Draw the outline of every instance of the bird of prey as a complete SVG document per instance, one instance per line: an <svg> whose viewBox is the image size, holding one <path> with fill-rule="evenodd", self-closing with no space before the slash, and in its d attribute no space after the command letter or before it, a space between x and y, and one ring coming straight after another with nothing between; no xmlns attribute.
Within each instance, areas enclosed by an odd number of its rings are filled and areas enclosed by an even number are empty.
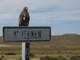
<svg viewBox="0 0 80 60"><path fill-rule="evenodd" d="M19 26L28 26L29 24L30 17L28 11L28 7L24 7L20 15L19 16Z"/></svg>

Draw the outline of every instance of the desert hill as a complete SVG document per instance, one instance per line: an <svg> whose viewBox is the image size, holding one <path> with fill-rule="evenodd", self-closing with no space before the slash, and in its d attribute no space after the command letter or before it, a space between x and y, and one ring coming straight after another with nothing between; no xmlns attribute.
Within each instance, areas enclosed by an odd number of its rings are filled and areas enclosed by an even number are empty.
<svg viewBox="0 0 80 60"><path fill-rule="evenodd" d="M65 34L63 35L52 36L51 38L51 41L45 42L33 42L32 45L38 46L39 45L40 47L40 45L43 46L57 46L55 47L60 46L65 46L63 47L68 46L68 47L71 46L76 46L76 47L80 46L80 35L74 34ZM36 45L36 44L37 44L37 45Z"/></svg>
<svg viewBox="0 0 80 60"><path fill-rule="evenodd" d="M63 34L65 35L53 36L52 35L52 40L55 45L59 45L70 46L80 46L80 35L74 34Z"/></svg>
<svg viewBox="0 0 80 60"><path fill-rule="evenodd" d="M35 46L39 46L37 45L41 46L40 45L44 46L42 45L49 46L80 46L80 35L74 34L66 34L62 35L52 36L50 41L44 42L31 42L32 47L34 45ZM0 45L5 44L9 45L7 44L12 45L17 45L15 44L19 45L17 44L21 45L22 44L17 42L15 43L4 43L2 39L2 37L0 37Z"/></svg>
<svg viewBox="0 0 80 60"><path fill-rule="evenodd" d="M80 57L80 35L74 34L66 34L62 35L52 36L50 41L42 42L44 41L40 42L31 42L30 45L30 52L36 55L36 57L39 57L43 55L57 56L65 56L69 57L73 55L74 56L75 55L79 55ZM2 37L0 37L0 52L1 50L0 54L3 53L5 54L10 52L15 53L21 55L22 46L21 48L22 43L21 45L22 42L19 43L19 42L14 43L16 42L11 42L9 43L3 42Z"/></svg>

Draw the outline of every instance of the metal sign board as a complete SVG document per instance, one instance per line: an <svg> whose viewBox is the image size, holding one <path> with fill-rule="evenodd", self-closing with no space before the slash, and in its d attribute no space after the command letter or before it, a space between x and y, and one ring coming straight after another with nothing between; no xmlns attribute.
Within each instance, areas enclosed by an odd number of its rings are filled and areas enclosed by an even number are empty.
<svg viewBox="0 0 80 60"><path fill-rule="evenodd" d="M51 28L49 27L3 27L3 40L6 42L25 42L38 41L47 41L51 40Z"/></svg>

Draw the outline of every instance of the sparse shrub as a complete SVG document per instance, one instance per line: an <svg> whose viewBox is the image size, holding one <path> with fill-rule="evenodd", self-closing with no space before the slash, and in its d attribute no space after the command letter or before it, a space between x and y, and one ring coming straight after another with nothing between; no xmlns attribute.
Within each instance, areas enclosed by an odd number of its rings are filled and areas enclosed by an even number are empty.
<svg viewBox="0 0 80 60"><path fill-rule="evenodd" d="M40 57L40 60L57 60L57 58L56 57L52 57L46 56L44 57Z"/></svg>
<svg viewBox="0 0 80 60"><path fill-rule="evenodd" d="M4 57L0 57L0 60L8 60Z"/></svg>
<svg viewBox="0 0 80 60"><path fill-rule="evenodd" d="M35 54L31 53L30 52L30 57L33 58L35 57Z"/></svg>
<svg viewBox="0 0 80 60"><path fill-rule="evenodd" d="M48 56L44 56L46 57L40 57L40 60L49 60L50 57Z"/></svg>
<svg viewBox="0 0 80 60"><path fill-rule="evenodd" d="M45 60L45 58L44 57L40 57L40 60Z"/></svg>
<svg viewBox="0 0 80 60"><path fill-rule="evenodd" d="M68 59L70 60L80 60L80 56L73 56Z"/></svg>
<svg viewBox="0 0 80 60"><path fill-rule="evenodd" d="M0 60L2 60L2 58L0 58Z"/></svg>
<svg viewBox="0 0 80 60"><path fill-rule="evenodd" d="M44 60L49 60L50 57L48 56L43 57L46 59Z"/></svg>
<svg viewBox="0 0 80 60"><path fill-rule="evenodd" d="M40 60L67 60L67 59L61 56L57 57L52 57L47 56L43 57L40 57Z"/></svg>
<svg viewBox="0 0 80 60"><path fill-rule="evenodd" d="M56 58L58 58L58 60L68 60L64 57L60 56Z"/></svg>
<svg viewBox="0 0 80 60"><path fill-rule="evenodd" d="M58 58L56 57L50 57L49 60L58 60Z"/></svg>
<svg viewBox="0 0 80 60"><path fill-rule="evenodd" d="M5 55L16 55L16 53L10 52L9 53L5 53Z"/></svg>
<svg viewBox="0 0 80 60"><path fill-rule="evenodd" d="M3 55L1 55L1 58L5 58L5 56Z"/></svg>

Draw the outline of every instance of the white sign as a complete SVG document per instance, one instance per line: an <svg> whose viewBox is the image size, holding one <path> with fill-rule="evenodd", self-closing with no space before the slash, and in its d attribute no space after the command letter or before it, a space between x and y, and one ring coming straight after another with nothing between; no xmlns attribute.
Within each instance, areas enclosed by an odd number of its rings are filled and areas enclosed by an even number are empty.
<svg viewBox="0 0 80 60"><path fill-rule="evenodd" d="M49 27L3 27L3 40L6 42L24 42L37 41L46 41L51 40L51 28Z"/></svg>

